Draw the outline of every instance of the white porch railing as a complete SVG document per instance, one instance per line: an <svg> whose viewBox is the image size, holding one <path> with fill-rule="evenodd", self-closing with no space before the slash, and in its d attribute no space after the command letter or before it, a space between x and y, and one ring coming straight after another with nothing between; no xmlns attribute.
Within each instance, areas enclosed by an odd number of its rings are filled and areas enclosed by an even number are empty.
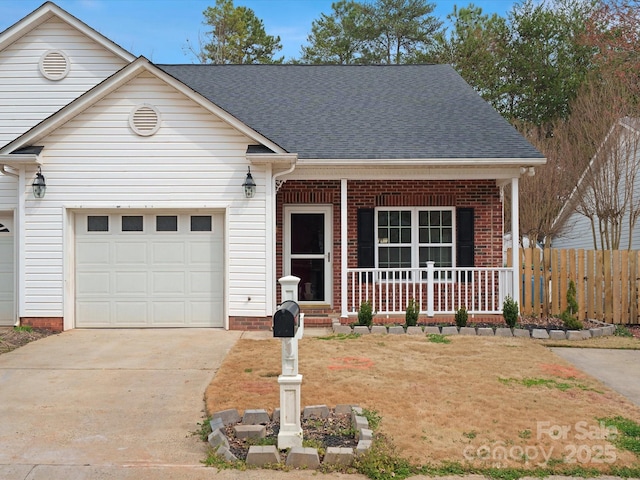
<svg viewBox="0 0 640 480"><path fill-rule="evenodd" d="M347 270L348 291L348 315L356 315L362 302L370 301L376 314L403 314L410 299L414 299L419 307L420 313L431 317L437 314L452 314L463 305L470 314L501 314L504 300L507 295L513 297L513 271L511 267L497 268L472 268L468 267L446 268L435 268L432 261L425 268L397 269L361 268Z"/></svg>

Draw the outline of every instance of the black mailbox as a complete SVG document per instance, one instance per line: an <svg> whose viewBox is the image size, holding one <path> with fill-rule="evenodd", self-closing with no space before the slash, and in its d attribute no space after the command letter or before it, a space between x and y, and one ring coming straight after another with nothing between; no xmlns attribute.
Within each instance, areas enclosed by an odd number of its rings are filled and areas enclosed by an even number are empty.
<svg viewBox="0 0 640 480"><path fill-rule="evenodd" d="M287 300L281 304L274 314L273 317L273 336L283 338L293 338L297 332L298 326L298 320L300 309L298 304L292 300Z"/></svg>

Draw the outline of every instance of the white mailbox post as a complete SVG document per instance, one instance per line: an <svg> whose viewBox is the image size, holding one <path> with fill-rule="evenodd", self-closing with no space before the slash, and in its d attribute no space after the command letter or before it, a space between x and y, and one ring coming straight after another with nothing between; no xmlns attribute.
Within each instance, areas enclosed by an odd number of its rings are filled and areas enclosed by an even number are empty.
<svg viewBox="0 0 640 480"><path fill-rule="evenodd" d="M301 425L301 388L302 376L298 372L298 340L302 338L304 330L304 314L299 312L299 324L294 336L289 338L282 338L282 374L277 378L280 386L280 430L278 436L278 449L282 450L294 447L302 447L303 433ZM300 279L294 276L286 276L279 279L282 292L282 302L289 300L298 302L298 287Z"/></svg>

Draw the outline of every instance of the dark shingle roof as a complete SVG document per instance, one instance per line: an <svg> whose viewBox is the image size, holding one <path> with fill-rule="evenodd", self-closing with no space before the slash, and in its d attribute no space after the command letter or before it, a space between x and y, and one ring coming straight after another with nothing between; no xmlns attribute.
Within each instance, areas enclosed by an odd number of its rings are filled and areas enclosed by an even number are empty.
<svg viewBox="0 0 640 480"><path fill-rule="evenodd" d="M289 152L296 153L303 159L328 159L527 158L542 158L541 154L487 103L449 65L358 66L248 65L157 65L163 70Z"/></svg>

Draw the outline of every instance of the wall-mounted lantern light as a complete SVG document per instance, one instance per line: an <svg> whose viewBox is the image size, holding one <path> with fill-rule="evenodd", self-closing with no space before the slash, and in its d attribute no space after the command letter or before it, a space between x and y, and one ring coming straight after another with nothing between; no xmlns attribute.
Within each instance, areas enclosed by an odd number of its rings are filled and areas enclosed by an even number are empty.
<svg viewBox="0 0 640 480"><path fill-rule="evenodd" d="M34 197L39 199L44 197L46 192L46 186L45 177L42 175L40 166L39 167L32 185Z"/></svg>
<svg viewBox="0 0 640 480"><path fill-rule="evenodd" d="M244 183L242 185L244 189L244 193L246 198L252 198L255 196L256 188L256 184L252 176L250 171L250 167L248 167L248 172L245 179Z"/></svg>

